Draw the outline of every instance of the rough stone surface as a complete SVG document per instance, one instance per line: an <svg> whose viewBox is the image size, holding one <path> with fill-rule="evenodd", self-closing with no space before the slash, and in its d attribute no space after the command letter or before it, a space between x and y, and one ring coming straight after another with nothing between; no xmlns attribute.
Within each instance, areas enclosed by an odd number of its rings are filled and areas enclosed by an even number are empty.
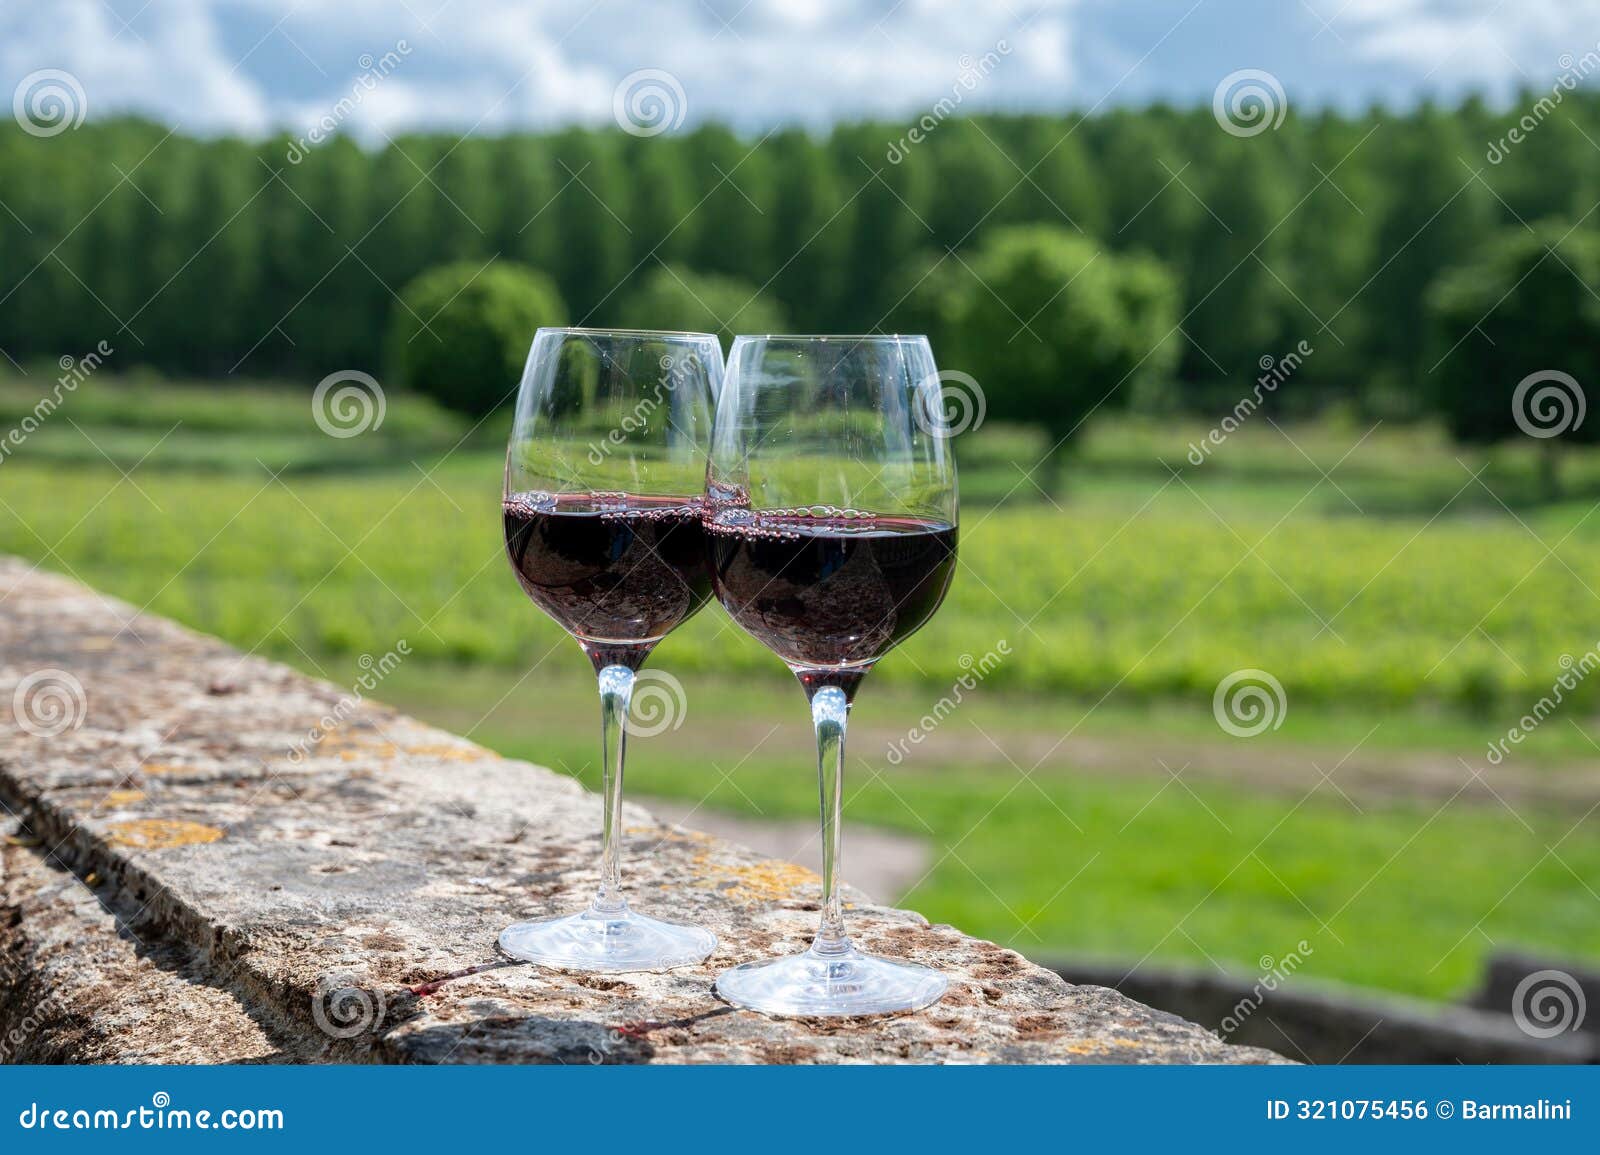
<svg viewBox="0 0 1600 1155"><path fill-rule="evenodd" d="M11 814L0 915L0 1041L22 1034L10 1057L59 1061L712 1062L1276 1062L1273 1052L1225 1045L1202 1028L1098 986L1073 986L1015 953L904 911L856 902L850 931L866 950L937 966L952 978L949 995L925 1012L862 1020L769 1019L722 1004L711 990L715 972L728 965L805 947L816 920L818 885L813 873L630 809L625 818L628 893L641 910L711 926L722 945L704 965L667 972L596 976L517 965L496 953L496 934L509 920L581 908L597 883L599 801L568 778L493 753L371 703L350 704L351 691L317 682L42 572L0 558L0 701L11 705L0 738L0 800ZM65 671L83 690L62 696L71 727L50 735L46 670ZM344 716L327 734L308 739L326 715Z"/></svg>

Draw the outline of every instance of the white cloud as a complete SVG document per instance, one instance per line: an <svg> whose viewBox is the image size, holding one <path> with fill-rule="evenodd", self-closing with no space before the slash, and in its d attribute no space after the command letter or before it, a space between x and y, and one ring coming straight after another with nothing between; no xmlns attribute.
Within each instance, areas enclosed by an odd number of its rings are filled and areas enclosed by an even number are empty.
<svg viewBox="0 0 1600 1155"><path fill-rule="evenodd" d="M359 82L362 55L380 56L404 40L411 48L400 67L360 101L344 128L370 138L412 125L487 130L608 121L617 82L637 69L663 69L677 78L686 94L689 123L718 118L748 129L793 120L820 126L840 117L910 118L952 91L966 59L979 60L1005 39L1010 51L964 106L1089 107L1115 86L1115 99L1208 99L1216 78L1240 66L1240 57L1300 46L1307 56L1299 75L1283 77L1292 88L1339 93L1344 76L1380 74L1385 96L1402 100L1422 87L1445 91L1478 84L1499 90L1548 78L1562 53L1587 50L1600 27L1600 0L1314 0L1291 6L1271 0L1215 0L1194 16L1164 0L898 0L405 0L133 0L59 0L46 4L9 4L0 14L0 79L7 89L38 68L65 68L83 83L92 116L133 109L196 131L302 129L328 113ZM1325 32L1313 10L1333 19Z"/></svg>
<svg viewBox="0 0 1600 1155"><path fill-rule="evenodd" d="M1540 85L1559 69L1557 62L1563 53L1588 50L1600 34L1600 0L1562 0L1556 3L1505 3L1498 0L1349 0L1331 25L1352 47L1357 57L1400 68L1417 83L1441 86L1446 82L1463 80L1497 90L1524 83Z"/></svg>
<svg viewBox="0 0 1600 1155"><path fill-rule="evenodd" d="M1071 38L1068 21L1059 17L1037 20L1026 34L1013 43L1008 40L1008 46L1035 75L1065 84L1070 81L1072 75L1070 54Z"/></svg>
<svg viewBox="0 0 1600 1155"><path fill-rule="evenodd" d="M13 6L0 15L0 76L14 86L20 77L40 68L59 68L78 78L85 91L90 115L113 110L139 111L201 128L261 132L270 124L274 110L263 86L231 62L219 42L214 7L208 0L153 0L147 11L156 19L141 23L139 33L124 28L111 9L99 4L72 3Z"/></svg>
<svg viewBox="0 0 1600 1155"><path fill-rule="evenodd" d="M987 12L955 0L753 0L747 5L691 0L645 3L569 0L532 5L519 0L414 0L405 6L378 0L153 0L146 8L124 3L128 26L101 0L68 0L0 16L0 79L19 77L39 67L65 67L89 90L91 111L138 110L198 131L232 129L256 134L278 125L300 129L324 116L358 82L362 54L381 55L403 39L412 49L401 67L361 101L345 126L356 133L392 132L404 124L497 128L606 120L618 80L639 68L663 68L678 77L688 96L691 120L724 119L747 125L785 121L825 123L839 116L912 114L950 91L965 57L979 58L1009 33L1023 49L995 83L1020 91L1044 83L1057 90L1071 76L1067 14L1077 0L1045 0L1014 15L1000 5Z"/></svg>

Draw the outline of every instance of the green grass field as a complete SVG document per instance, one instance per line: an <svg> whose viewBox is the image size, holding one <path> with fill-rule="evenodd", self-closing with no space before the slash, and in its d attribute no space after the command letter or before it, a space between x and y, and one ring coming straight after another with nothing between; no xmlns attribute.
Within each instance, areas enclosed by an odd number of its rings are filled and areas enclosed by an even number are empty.
<svg viewBox="0 0 1600 1155"><path fill-rule="evenodd" d="M1354 505L1388 492L1390 477L1324 482L1308 462L1293 480L1192 469L1175 475L1153 460L1142 476L1089 457L1062 497L1048 502L1026 479L1002 506L969 501L963 521L960 572L942 614L881 668L881 678L942 688L960 674L960 655L980 656L1004 640L1013 653L992 676L997 685L1096 697L1112 689L1127 697L1208 696L1224 673L1248 666L1272 672L1296 702L1515 704L1548 691L1564 654L1578 655L1600 641L1600 525L1587 500L1514 514L1496 505L1359 516ZM560 640L556 627L528 611L499 557L499 451L472 439L453 452L302 434L318 471L274 475L297 442L284 431L253 426L236 439L209 429L180 444L177 431L99 429L56 421L5 462L0 550L43 559L150 608L280 656L386 650L401 636L426 657L514 666ZM713 614L686 627L680 664L689 671L769 669L770 656ZM1487 492L1464 468L1428 464L1433 473L1480 498ZM1006 465L969 470L983 489L1000 489ZM334 470L327 456L349 455L350 469ZM230 468L197 468L198 453ZM120 473L151 454L127 481Z"/></svg>
<svg viewBox="0 0 1600 1155"><path fill-rule="evenodd" d="M1487 767L1483 750L1549 691L1564 665L1600 643L1599 454L1566 463L1567 501L1542 503L1531 456L1465 456L1429 431L1334 422L1282 430L1261 421L1235 434L1198 468L1184 459L1204 424L1102 423L1073 454L1060 489L1047 496L1025 472L1043 446L1028 432L990 428L963 439L962 567L936 620L882 665L863 694L852 739L850 816L927 838L936 864L907 900L927 914L1035 953L1194 960L1250 971L1305 939L1315 947L1304 973L1445 998L1471 987L1488 950L1511 945L1600 959L1599 863L1589 708L1600 690L1583 683L1502 767ZM379 695L501 750L594 780L593 697L577 650L520 596L501 556L497 507L503 422L475 429L412 398L391 395L383 427L344 441L318 432L303 391L94 380L0 461L0 548L339 683L354 679L356 655L388 651L403 637L416 653ZM711 607L662 646L656 664L683 680L690 709L683 728L635 746L632 787L764 816L811 814L816 792L802 699L777 662ZM1245 667L1267 670L1286 688L1283 727L1250 740L1223 734L1210 711L1218 680ZM1003 643L1011 652L926 742L897 766L885 754L977 659ZM29 382L0 382L0 426L14 427L32 407ZM1460 790L1475 767L1494 789Z"/></svg>

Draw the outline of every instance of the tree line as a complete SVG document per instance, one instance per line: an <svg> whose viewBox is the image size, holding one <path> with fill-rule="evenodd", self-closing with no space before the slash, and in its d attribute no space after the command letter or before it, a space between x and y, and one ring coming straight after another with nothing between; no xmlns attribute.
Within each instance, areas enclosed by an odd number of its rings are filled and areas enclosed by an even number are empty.
<svg viewBox="0 0 1600 1155"><path fill-rule="evenodd" d="M1600 232L1600 94L1577 90L1507 143L1539 92L1495 110L1479 99L1400 112L1290 111L1278 126L1245 137L1219 123L1209 107L1120 109L1093 116L993 115L948 118L911 147L895 122L844 124L821 136L789 128L754 139L715 125L644 138L612 128L482 137L411 133L369 148L341 136L302 153L289 137L197 139L136 118L100 121L45 139L7 124L0 141L0 346L16 362L73 355L108 340L120 367L144 365L175 375L317 378L338 368L383 369L409 286L440 265L479 269L492 259L529 267L552 285L565 320L588 325L638 325L699 308L721 324L783 325L795 331L928 330L943 358L1003 394L1064 433L1110 384L1129 380L1134 404L1205 407L1255 381L1270 360L1310 347L1272 402L1316 407L1337 399L1401 414L1449 405L1454 381L1485 351L1496 302L1477 291L1495 269L1519 275L1554 244L1582 251L1538 266L1542 294L1574 315L1593 293L1587 246ZM1545 369L1590 357L1596 334L1580 319L1540 324ZM1049 342L1099 345L1091 362L1051 360ZM1036 379L1079 370L1089 385L1079 401L1063 399L1082 383ZM1519 266L1509 235L1542 236ZM1459 423L1463 436L1485 436L1477 414ZM1130 329L1147 348L1120 347Z"/></svg>

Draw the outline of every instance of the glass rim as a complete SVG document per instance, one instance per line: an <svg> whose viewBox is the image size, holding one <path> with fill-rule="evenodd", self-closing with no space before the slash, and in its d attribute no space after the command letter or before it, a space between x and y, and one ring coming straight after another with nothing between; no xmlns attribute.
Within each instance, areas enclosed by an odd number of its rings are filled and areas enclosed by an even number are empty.
<svg viewBox="0 0 1600 1155"><path fill-rule="evenodd" d="M734 337L734 343L753 341L786 341L798 343L823 343L831 341L862 343L869 342L888 343L927 342L927 335L919 333L871 334L762 333L758 334L739 334Z"/></svg>
<svg viewBox="0 0 1600 1155"><path fill-rule="evenodd" d="M632 328L603 328L576 326L541 326L536 331L535 336L546 334L588 336L645 337L666 338L687 338L720 341L716 334L695 331L642 329Z"/></svg>

